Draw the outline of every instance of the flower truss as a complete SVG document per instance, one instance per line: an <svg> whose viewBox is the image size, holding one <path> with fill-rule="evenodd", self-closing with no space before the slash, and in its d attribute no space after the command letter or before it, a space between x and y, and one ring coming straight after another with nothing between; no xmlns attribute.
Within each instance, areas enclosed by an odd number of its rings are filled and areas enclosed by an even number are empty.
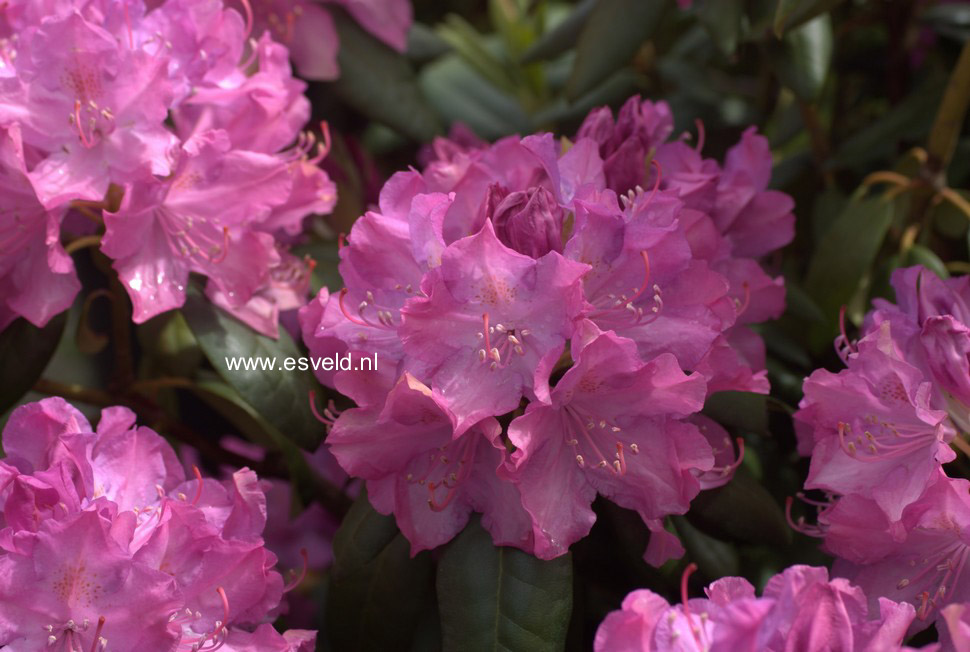
<svg viewBox="0 0 970 652"><path fill-rule="evenodd" d="M0 329L19 315L40 326L71 305L80 287L69 252L61 244L62 231L89 235L75 241L97 245L109 257L133 304L133 320L138 323L183 304L190 272L207 277L209 298L262 332L275 336L279 311L303 305L308 289L309 264L290 255L284 243L300 230L304 216L330 211L335 201L335 186L317 164L326 153L329 142L299 131L311 116L304 83L292 77L287 49L265 32L251 37L253 15L247 0L238 11L217 0L116 1L16 0L0 6L0 181L5 199L0 215ZM104 228L103 238L89 234Z"/></svg>
<svg viewBox="0 0 970 652"><path fill-rule="evenodd" d="M818 525L798 524L799 529L823 538L826 550L838 558L833 570L864 588L871 603L879 597L913 605L917 616L910 631L921 630L935 621L943 637L954 636L967 643L963 612L970 598L965 568L970 550L970 481L948 477L943 465L956 457L951 444L966 450L964 439L970 431L970 283L967 276L943 280L922 266L897 270L892 277L897 303L879 300L865 319L859 341L853 343L844 334L835 342L847 368L837 373L819 369L805 381L805 397L796 418L800 453L812 456L806 488L824 491L827 499L819 502Z"/></svg>
<svg viewBox="0 0 970 652"><path fill-rule="evenodd" d="M265 487L252 470L240 469L224 482L202 477L197 468L188 480L170 445L153 430L135 425L135 414L123 407L105 409L95 430L83 415L61 398L50 398L15 409L3 433L4 460L0 462L0 648L11 651L211 650L309 652L314 646L315 632L295 630L280 634L269 623L287 587L275 569L276 557L265 548L262 535L267 518Z"/></svg>
<svg viewBox="0 0 970 652"><path fill-rule="evenodd" d="M646 558L656 564L683 551L661 523L669 514L683 514L698 491L725 483L738 463L733 443L720 426L697 415L709 393L725 390L768 391L762 340L746 325L778 316L785 306L782 280L767 275L755 259L790 241L794 232L790 197L767 189L771 162L766 139L748 130L721 165L679 140L667 142L673 124L668 106L633 97L615 119L606 108L590 113L573 143L545 134L506 138L490 146L464 134L434 142L425 170L398 172L383 186L379 206L358 219L340 253L344 289L334 293L325 290L299 313L305 342L313 355L377 356L377 371L320 372L320 379L358 404L331 420L327 445L348 474L366 480L369 498L378 511L394 514L414 553L449 541L477 511L496 544L517 546L542 558L556 558L589 532L595 517L590 505L598 494L639 513L654 534Z"/></svg>

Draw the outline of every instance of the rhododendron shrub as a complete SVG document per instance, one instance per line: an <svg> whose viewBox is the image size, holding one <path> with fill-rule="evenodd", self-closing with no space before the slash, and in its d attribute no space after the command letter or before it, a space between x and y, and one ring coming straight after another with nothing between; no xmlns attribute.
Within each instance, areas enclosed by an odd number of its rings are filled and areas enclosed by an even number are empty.
<svg viewBox="0 0 970 652"><path fill-rule="evenodd" d="M606 108L591 112L574 140L557 141L548 133L502 139L491 146L468 136L434 141L425 170L398 172L386 182L377 207L357 220L339 254L343 290L326 290L299 312L305 342L314 355L378 356L377 371L318 371L319 379L357 403L334 419L326 444L349 474L367 480L368 496L378 512L393 513L414 554L449 541L477 511L496 544L515 546L546 559L558 557L589 532L596 517L590 506L597 494L637 513L655 533L646 557L657 565L679 549L661 524L667 515L685 513L701 488L724 484L740 461L724 430L703 434L696 417L709 394L724 390L768 392L763 343L745 324L778 316L785 306L783 281L767 274L755 259L792 239L791 199L767 188L771 157L764 138L748 130L722 166L680 141L665 142L672 130L669 106L632 97L614 120Z"/></svg>
<svg viewBox="0 0 970 652"><path fill-rule="evenodd" d="M254 33L249 3L234 7L218 2L174 0L170 2L7 3L0 14L2 44L0 79L0 174L7 199L0 213L0 328L21 315L39 327L70 306L80 287L71 258L61 245L62 233L76 233L88 217L104 235L89 234L67 249L96 245L109 258L133 304L132 319L138 324L184 303L191 272L208 278L207 295L259 331L275 336L279 312L301 306L307 295L308 264L288 254L287 245L309 214L330 212L336 197L335 186L317 164L330 146L303 129L310 117L310 102L302 95L307 85L292 76L287 49L265 32Z"/></svg>
<svg viewBox="0 0 970 652"><path fill-rule="evenodd" d="M247 467L236 471L225 482L203 477L196 466L193 478L186 476L171 446L155 431L135 423L135 414L123 407L105 408L95 429L76 408L60 398L50 398L15 409L3 432L4 458L0 466L0 645L6 650L200 650L205 649L307 651L314 649L315 632L296 630L281 634L267 624L287 588L276 566L276 556L264 546L263 531L267 521L267 502L264 484Z"/></svg>

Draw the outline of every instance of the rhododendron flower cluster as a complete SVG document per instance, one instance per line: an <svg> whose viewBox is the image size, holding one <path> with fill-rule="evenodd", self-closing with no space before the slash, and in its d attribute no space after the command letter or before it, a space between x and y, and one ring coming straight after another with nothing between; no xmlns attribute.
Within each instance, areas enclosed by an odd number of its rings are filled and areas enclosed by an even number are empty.
<svg viewBox="0 0 970 652"><path fill-rule="evenodd" d="M249 468L236 471L227 482L202 477L198 470L188 480L170 445L153 430L135 425L135 415L124 407L106 408L95 430L84 416L61 398L50 398L15 409L2 435L6 458L0 461L0 646L5 650L275 650L289 652L313 650L315 632L296 630L280 634L266 623L287 588L274 566L277 558L263 546L262 532L267 518L264 485Z"/></svg>
<svg viewBox="0 0 970 652"><path fill-rule="evenodd" d="M848 368L836 373L818 369L805 381L805 397L796 418L800 453L812 456L806 488L823 490L830 498L821 504L817 526L799 526L805 531L823 537L826 550L839 558L833 570L861 585L871 597L880 596L915 605L918 617L913 629L926 627L946 604L970 602L970 588L963 573L970 548L970 481L948 477L943 465L956 457L949 444L967 435L970 418L970 283L967 276L944 280L920 266L895 271L892 280L898 302L875 301L875 309L866 316L859 341L853 343L843 334L836 343Z"/></svg>
<svg viewBox="0 0 970 652"><path fill-rule="evenodd" d="M706 598L688 599L686 580L691 568L684 575L682 604L671 605L662 597L646 589L634 591L623 600L622 609L609 614L597 630L594 647L597 652L647 652L673 650L704 652L778 652L786 651L819 652L834 650L900 650L908 627L915 617L915 610L911 605L869 595L869 601L861 588L842 578L830 579L825 568L796 565L769 579L761 597L757 597L753 586L741 576L718 579L705 589Z"/></svg>
<svg viewBox="0 0 970 652"><path fill-rule="evenodd" d="M82 213L106 228L99 246L112 262L132 301L135 323L183 304L190 272L207 276L209 297L258 329L275 336L278 311L304 303L308 264L290 256L280 242L300 231L304 216L330 211L335 201L335 186L316 164L326 153L327 143L300 131L311 115L304 83L292 77L287 50L267 33L254 34L248 3L235 10L213 0L169 0L159 3L96 1L43 3L26 0L6 3L0 9L0 181L6 198L0 217L0 328L20 314L39 326L70 305L79 287L71 259L61 244L61 223Z"/></svg>
<svg viewBox="0 0 970 652"><path fill-rule="evenodd" d="M696 417L709 393L728 389L767 392L763 343L745 324L779 315L785 302L782 281L768 276L754 259L792 238L791 199L766 189L771 161L766 139L748 130L722 166L680 141L665 142L673 127L668 106L631 97L615 121L606 109L592 112L574 142L557 142L551 134L510 137L488 146L469 136L435 141L426 169L395 173L382 190L379 207L360 217L339 254L345 288L333 294L325 289L299 313L305 341L314 355L378 356L378 371L319 372L320 380L353 399L358 406L331 419L328 446L349 475L366 479L369 498L378 512L393 513L415 552L448 542L477 511L496 544L517 546L544 558L557 557L588 533L595 519L591 504L597 494L638 512L654 533L646 558L658 564L681 548L661 523L667 515L685 513L698 490L725 483L738 462L733 443L718 424Z"/></svg>

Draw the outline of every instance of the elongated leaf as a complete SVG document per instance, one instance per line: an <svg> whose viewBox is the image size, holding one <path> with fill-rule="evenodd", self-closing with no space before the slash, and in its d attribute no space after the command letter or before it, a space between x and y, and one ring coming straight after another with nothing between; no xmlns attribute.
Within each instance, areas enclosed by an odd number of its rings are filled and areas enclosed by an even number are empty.
<svg viewBox="0 0 970 652"><path fill-rule="evenodd" d="M67 313L65 312L53 317L44 328L38 328L22 318L15 319L0 335L0 411L0 415L18 402L36 382L54 353L60 340L67 321Z"/></svg>
<svg viewBox="0 0 970 652"><path fill-rule="evenodd" d="M525 64L553 58L563 54L574 46L598 0L583 0L573 9L572 13L556 26L544 34L523 53L521 60Z"/></svg>
<svg viewBox="0 0 970 652"><path fill-rule="evenodd" d="M398 530L392 517L379 514L369 504L363 491L346 516L333 541L334 561L331 572L331 584L326 607L326 633L334 650L353 650L357 652L380 652L409 649L421 614L428 601L433 583L431 558L426 551L410 559L408 542Z"/></svg>
<svg viewBox="0 0 970 652"><path fill-rule="evenodd" d="M818 16L831 10L845 0L778 0L778 4L775 12L773 24L773 31L778 38L782 38L783 34L788 30L794 29Z"/></svg>
<svg viewBox="0 0 970 652"><path fill-rule="evenodd" d="M324 434L324 428L313 416L308 399L310 390L323 393L310 372L295 369L288 371L283 368L287 358L299 358L301 353L284 329L280 329L279 339L275 340L259 334L209 302L196 290L192 288L181 311L204 353L219 375L263 417L274 424L285 436L304 448L316 449ZM229 370L229 360L245 358L263 358L275 361L275 369L243 369Z"/></svg>
<svg viewBox="0 0 970 652"><path fill-rule="evenodd" d="M442 623L443 650L468 652L497 651L557 652L563 650L572 606L572 562L570 554L546 562L514 548L494 546L490 537L476 519L449 545L440 559L437 576L438 597Z"/></svg>
<svg viewBox="0 0 970 652"><path fill-rule="evenodd" d="M701 492L692 502L686 519L701 531L719 540L774 546L788 545L791 539L791 533L780 506L768 492L741 467L729 483L719 488Z"/></svg>
<svg viewBox="0 0 970 652"><path fill-rule="evenodd" d="M929 80L911 92L909 96L880 118L845 140L829 163L829 167L861 167L872 161L892 155L897 149L900 142L915 138L923 139L933 119L934 113L940 99L944 84L940 78Z"/></svg>
<svg viewBox="0 0 970 652"><path fill-rule="evenodd" d="M892 204L878 197L850 202L820 240L810 262L804 289L814 299L826 318L826 322L812 328L812 347L817 351L830 345L840 307L849 303L858 288L863 278L870 269L883 242L892 218Z"/></svg>
<svg viewBox="0 0 970 652"><path fill-rule="evenodd" d="M330 8L340 39L338 58L341 74L333 86L342 99L370 117L418 141L428 141L441 130L438 119L421 95L414 72L405 56L398 53L366 32L357 23L338 10Z"/></svg>
<svg viewBox="0 0 970 652"><path fill-rule="evenodd" d="M684 516L673 516L671 519L684 545L689 559L697 564L702 573L710 577L716 577L737 576L740 571L740 562L736 547L714 538L705 534L690 524Z"/></svg>
<svg viewBox="0 0 970 652"><path fill-rule="evenodd" d="M704 413L725 426L731 427L743 432L765 433L767 429L766 397L761 394L737 391L724 391L715 393L708 397L704 409Z"/></svg>
<svg viewBox="0 0 970 652"><path fill-rule="evenodd" d="M571 100L577 99L600 83L605 78L630 61L641 45L653 32L668 4L667 0L598 0L580 34L573 69L565 91L566 97Z"/></svg>
<svg viewBox="0 0 970 652"><path fill-rule="evenodd" d="M729 55L733 54L737 46L740 36L744 11L744 4L735 0L708 0L699 5L697 9L699 19L711 36L717 46L724 54Z"/></svg>
<svg viewBox="0 0 970 652"><path fill-rule="evenodd" d="M810 102L816 99L821 91L830 67L833 49L833 36L831 18L826 14L818 16L809 22L786 34L781 52L770 59L775 67L775 71L780 81L802 99Z"/></svg>

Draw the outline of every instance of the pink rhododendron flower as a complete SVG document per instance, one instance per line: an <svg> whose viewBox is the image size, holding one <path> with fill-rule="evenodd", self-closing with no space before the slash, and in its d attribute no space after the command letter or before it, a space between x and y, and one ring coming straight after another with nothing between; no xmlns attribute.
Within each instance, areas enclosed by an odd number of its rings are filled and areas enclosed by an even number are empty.
<svg viewBox="0 0 970 652"><path fill-rule="evenodd" d="M281 650L298 649L312 640L312 633L272 634L263 626L253 636L237 631L236 625L261 623L278 606L284 590L282 577L275 571L276 557L264 547L262 533L266 523L266 500L262 485L251 470L241 469L224 482L197 477L187 480L170 445L153 430L135 425L135 415L125 408L106 408L95 430L77 410L58 397L16 408L3 431L3 447L7 457L0 467L0 646L12 650L46 649L57 644L75 650L152 649L197 649L233 641L243 647L251 636Z"/></svg>
<svg viewBox="0 0 970 652"><path fill-rule="evenodd" d="M805 398L796 417L800 453L812 455L811 470L805 486L826 490L829 500L820 502L817 526L795 525L803 532L824 538L824 548L837 557L834 570L862 586L870 597L881 596L914 605L918 618L911 630L925 629L946 605L970 601L962 575L968 552L969 485L966 480L948 478L943 465L956 457L949 443L967 428L967 321L970 317L970 291L966 277L943 280L919 266L895 271L892 278L898 303L879 300L864 321L861 340L852 343L843 333L835 343L848 368L836 374L819 369L805 382Z"/></svg>
<svg viewBox="0 0 970 652"><path fill-rule="evenodd" d="M138 323L183 304L189 272L207 275L221 304L275 337L279 311L302 306L306 298L276 301L277 280L271 271L281 266L277 243L300 233L305 216L333 209L336 188L318 164L330 148L325 126L323 143L300 131L311 113L303 82L292 77L288 50L265 33L247 45L247 3L231 9L219 1L166 0L162 2L78 3L25 1L4 10L4 24L17 37L4 40L4 64L0 78L0 127L4 136L0 177L17 183L13 210L0 213L0 277L11 281L0 294L0 328L20 314L39 325L69 305L78 288L71 259L61 247L61 222L73 207L107 227L100 247L113 261L134 306L134 320ZM262 301L245 308L257 294Z"/></svg>
<svg viewBox="0 0 970 652"><path fill-rule="evenodd" d="M640 360L632 343L607 332L590 342L579 354L578 363L555 385L548 404L533 401L524 415L513 420L508 429L509 440L517 447L510 460L509 476L522 492L522 504L532 517L538 557L549 558L564 553L572 543L587 534L595 519L590 505L597 492L651 520L684 511L700 488L691 471L710 469L713 463L710 446L694 426L664 417L686 415L701 409L705 388L699 375L686 376L671 354L664 354L645 364Z"/></svg>
<svg viewBox="0 0 970 652"><path fill-rule="evenodd" d="M667 650L706 652L780 652L790 650L817 652L832 650L900 650L907 628L916 614L910 605L881 598L876 602L868 601L862 589L841 578L829 580L827 569L807 566L794 566L768 580L761 598L756 596L754 587L741 577L725 577L705 588L706 599L687 599L686 572L682 586L683 603L673 606L660 596L647 590L633 591L624 601L621 610L610 613L597 630L594 647L597 652L645 652Z"/></svg>
<svg viewBox="0 0 970 652"><path fill-rule="evenodd" d="M955 434L947 425L945 412L931 409L931 385L916 368L899 358L893 346L888 324L858 343L858 352L849 356L849 368L836 375L821 369L805 381L805 395L795 419L804 425L800 450L812 453L812 465L805 487L823 489L836 494L853 494L874 499L891 520L898 520L906 506L915 501L935 478L940 465L955 458L955 452L946 444Z"/></svg>
<svg viewBox="0 0 970 652"><path fill-rule="evenodd" d="M0 130L0 185L4 198L0 213L0 313L0 331L18 315L22 315L36 326L44 326L51 318L69 307L80 287L71 258L60 244L60 222L65 211L61 209L48 210L42 205L27 172L20 129L16 124Z"/></svg>
<svg viewBox="0 0 970 652"><path fill-rule="evenodd" d="M360 408L336 416L329 442L338 460L351 475L367 479L376 509L393 514L416 550L443 544L463 526L469 510L484 512L495 542L516 545L547 559L562 554L589 531L595 517L589 506L597 493L639 513L652 534L646 557L657 565L683 550L662 524L666 515L684 513L700 488L724 485L738 464L731 441L715 426L708 438L687 418L701 409L707 393L723 390L767 391L763 342L743 325L777 316L783 307L784 288L752 259L790 239L790 215L764 214L791 203L762 201L771 157L759 137L747 133L724 172L711 160L710 201L705 214L675 183L653 173L646 157L662 146L672 128L669 107L633 98L615 122L605 108L590 114L575 143L557 143L551 134L504 138L491 146L458 131L453 139L437 139L426 152L426 168L394 174L381 190L379 206L357 220L339 256L345 288L336 294L325 289L299 313L303 337L313 356L348 355L355 360L377 355L378 371L319 371L319 380L354 398ZM488 459L471 475L451 471L463 484L447 493L457 517L438 527L441 479L423 496L401 478L423 478L410 460L429 456L463 460L470 432ZM427 405L436 426L414 430L406 453L389 456L373 452L403 427L394 415L407 402ZM737 255L730 230L746 221L788 232ZM501 515L473 492L519 503ZM717 192L732 196L731 214L713 211ZM495 418L509 424L506 433L495 430ZM376 488L395 480L396 493Z"/></svg>

